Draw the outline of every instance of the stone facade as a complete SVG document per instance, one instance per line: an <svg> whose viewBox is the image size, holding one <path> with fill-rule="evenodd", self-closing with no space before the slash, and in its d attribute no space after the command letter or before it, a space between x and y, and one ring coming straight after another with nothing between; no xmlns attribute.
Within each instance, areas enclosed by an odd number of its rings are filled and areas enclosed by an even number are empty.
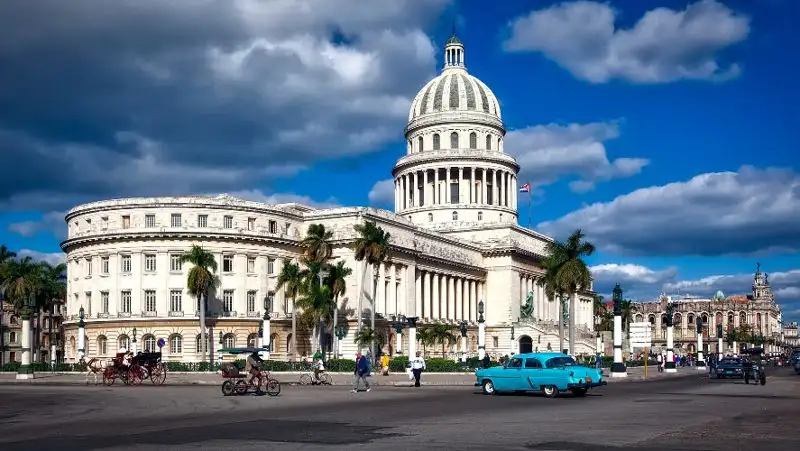
<svg viewBox="0 0 800 451"><path fill-rule="evenodd" d="M63 334L62 322L64 318L63 313L64 306L57 306L52 313L48 312L33 317L31 321L31 331L33 338L31 342L36 348L31 354L33 362L50 362L54 356L56 362L61 362L63 359L61 338ZM22 346L21 338L22 330L22 320L10 304L2 301L2 316L0 322L0 333L2 333L2 340L0 340L0 364L16 362L21 362Z"/></svg>
<svg viewBox="0 0 800 451"><path fill-rule="evenodd" d="M710 299L686 297L665 296L657 302L647 302L635 304L634 322L650 322L652 326L653 345L666 347L666 311L667 303L673 303L674 341L677 353L695 353L697 349L697 320L703 321L703 352L719 352L716 328L716 324L722 324L725 332L731 327L738 328L743 325L749 325L752 329L768 338L780 341L782 316L780 308L776 302L766 274L759 270L755 273L751 294L727 296L720 292ZM729 344L724 342L722 352L736 352L742 343ZM771 352L779 352L779 345L765 345L765 349Z"/></svg>
<svg viewBox="0 0 800 451"><path fill-rule="evenodd" d="M333 233L334 257L354 270L339 308L349 328L340 350L348 357L355 352L354 336L359 298L368 311L374 298L378 329L387 335L386 352L394 353L398 348L389 320L394 316L419 317L419 325L468 321L467 354L477 355L478 302L485 301L486 353L501 355L527 350L558 349L557 306L536 283L544 275L540 265L549 237L517 225L516 178L519 167L514 158L503 153L499 104L486 86L465 74L463 46L451 40L446 48L446 86L440 81L433 93L442 99L422 104L426 85L412 108L406 134L410 149L395 165L395 212L359 207L316 209L296 204L269 205L223 195L120 199L80 205L67 213L68 237L62 244L68 263L67 359L77 357L77 313L82 306L86 315L87 356L110 356L121 347L131 347L135 327L138 349L152 348L159 338L165 339L164 357L169 360L197 361L200 347L197 301L186 293L187 266L178 264L178 256L196 243L216 255L221 284L209 299L213 345L242 346L256 343L266 297L273 297L270 326L273 359L290 359L311 353L310 331L298 328L297 354L290 353L292 301L275 287L283 259L299 260L300 241L311 224L322 224ZM355 260L351 246L356 236L354 225L373 220L392 236L389 261L377 268L369 268ZM588 291L578 295L576 314L576 353L594 353L592 293ZM460 351L455 344L444 350L448 357ZM449 145L433 145L435 133ZM441 345L427 350L441 355ZM455 90L453 83L470 82ZM473 99L480 84L480 101ZM479 140L471 134L479 132L483 138Z"/></svg>

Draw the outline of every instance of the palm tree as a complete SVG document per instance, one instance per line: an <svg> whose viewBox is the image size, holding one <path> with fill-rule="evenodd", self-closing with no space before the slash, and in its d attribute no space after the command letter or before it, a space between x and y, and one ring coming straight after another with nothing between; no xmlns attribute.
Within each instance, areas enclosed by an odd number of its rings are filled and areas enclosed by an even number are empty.
<svg viewBox="0 0 800 451"><path fill-rule="evenodd" d="M378 348L378 349L382 348L385 343L385 337L370 327L366 327L356 332L354 339L355 343L361 348L368 347L371 349Z"/></svg>
<svg viewBox="0 0 800 451"><path fill-rule="evenodd" d="M294 360L296 353L296 345L297 325L295 304L298 295L303 284L303 276L300 268L298 264L294 263L289 259L284 259L280 274L278 275L276 289L284 288L285 297L292 299L292 333L291 346L292 360Z"/></svg>
<svg viewBox="0 0 800 451"><path fill-rule="evenodd" d="M564 308L564 292L558 284L557 279L558 270L560 266L559 256L555 254L551 254L542 260L541 264L545 272L543 277L537 280L537 284L545 290L545 294L547 298L558 302L558 323L559 345L559 352L564 349L564 332L563 328L564 324L563 318ZM548 242L548 247L551 245Z"/></svg>
<svg viewBox="0 0 800 451"><path fill-rule="evenodd" d="M31 328L30 321L35 312L33 303L41 288L41 266L30 257L8 261L4 267L3 288L15 312L19 313L23 321L22 328L23 339L27 346L23 351L22 364L19 371L23 373L29 372L32 354L30 335Z"/></svg>
<svg viewBox="0 0 800 451"><path fill-rule="evenodd" d="M0 245L0 367L5 363L3 359L4 355L5 345L4 339L3 318L4 313L3 304L5 301L4 279L5 269L8 262L16 257L16 253L9 251L5 245Z"/></svg>
<svg viewBox="0 0 800 451"><path fill-rule="evenodd" d="M313 327L313 333L320 351L324 348L323 342L325 326L330 323L333 317L334 309L334 304L330 289L327 285L319 283L319 269L320 264L312 262L306 262L311 265L311 269L304 271L304 282L301 292L301 296L296 301L296 305L303 309Z"/></svg>
<svg viewBox="0 0 800 451"><path fill-rule="evenodd" d="M582 239L586 236L579 228L570 235L566 242L552 241L547 244L548 254L558 262L555 278L555 282L565 294L569 295L569 351L573 356L575 352L575 314L577 298L577 293L581 290L586 290L591 286L592 276L587 264L583 259L594 254L595 246L591 243Z"/></svg>
<svg viewBox="0 0 800 451"><path fill-rule="evenodd" d="M435 339L433 338L433 334L431 328L427 327L417 329L416 340L421 344L423 351L423 355L427 355L427 346L435 344ZM410 356L411 359L415 356Z"/></svg>
<svg viewBox="0 0 800 451"><path fill-rule="evenodd" d="M50 311L50 319L48 323L48 329L50 340L50 345L49 350L51 363L55 363L55 346L52 342L52 330L55 311L56 306L63 304L66 298L67 291L67 287L65 275L67 268L65 263L61 263L56 265L52 265L46 262L40 262L40 268L41 286L36 304L40 307L39 314L43 311Z"/></svg>
<svg viewBox="0 0 800 451"><path fill-rule="evenodd" d="M300 243L304 250L304 257L311 261L324 262L330 259L332 255L333 249L330 241L333 237L333 233L327 230L323 224L311 224L309 227L305 237Z"/></svg>
<svg viewBox="0 0 800 451"><path fill-rule="evenodd" d="M205 357L208 346L208 339L206 333L206 306L209 291L218 283L215 274L218 268L217 263L212 253L205 251L201 246L193 245L189 251L181 255L181 263L189 262L194 266L188 271L187 282L187 287L190 294L196 298L199 306L200 318L201 342L201 351L202 361L205 361ZM214 362L210 362L212 366Z"/></svg>
<svg viewBox="0 0 800 451"><path fill-rule="evenodd" d="M355 241L354 246L355 260L365 263L362 278L362 287L359 291L358 329L361 329L363 310L362 297L363 299L363 282L366 277L368 267L376 268L380 264L388 257L390 234L386 232L373 221L367 221L362 224L356 224L354 228L358 235ZM377 290L377 279L373 278L372 295L371 320L370 328L375 330L375 311L377 303L375 298Z"/></svg>
<svg viewBox="0 0 800 451"><path fill-rule="evenodd" d="M445 324L434 324L426 328L428 332L431 344L442 344L442 358L446 358L446 346L458 342L458 336L454 333L454 329L452 326Z"/></svg>
<svg viewBox="0 0 800 451"><path fill-rule="evenodd" d="M346 266L344 261L339 260L335 265L328 265L327 269L328 273L327 277L325 279L325 283L328 287L333 298L334 310L334 318L331 327L335 329L338 318L339 299L345 295L346 291L346 280L352 273L352 269ZM335 351L335 352L339 352L338 347Z"/></svg>

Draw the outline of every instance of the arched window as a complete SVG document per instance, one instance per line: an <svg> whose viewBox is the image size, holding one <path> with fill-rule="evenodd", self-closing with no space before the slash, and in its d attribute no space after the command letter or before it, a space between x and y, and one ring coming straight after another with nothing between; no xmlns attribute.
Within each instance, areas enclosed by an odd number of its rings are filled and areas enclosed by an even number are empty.
<svg viewBox="0 0 800 451"><path fill-rule="evenodd" d="M75 354L77 350L75 337L70 337L70 347L71 353Z"/></svg>
<svg viewBox="0 0 800 451"><path fill-rule="evenodd" d="M17 341L17 333L12 331L12 332L9 333L9 342L12 343L16 343Z"/></svg>
<svg viewBox="0 0 800 451"><path fill-rule="evenodd" d="M439 150L440 148L440 135L437 133L433 135L433 150Z"/></svg>
<svg viewBox="0 0 800 451"><path fill-rule="evenodd" d="M717 312L715 316L716 322L716 324L723 324L723 316L721 312Z"/></svg>
<svg viewBox="0 0 800 451"><path fill-rule="evenodd" d="M235 337L233 334L229 333L223 336L223 346L226 348L234 348L236 343Z"/></svg>
<svg viewBox="0 0 800 451"><path fill-rule="evenodd" d="M169 339L169 354L182 354L182 336L178 334L172 334Z"/></svg>
<svg viewBox="0 0 800 451"><path fill-rule="evenodd" d="M101 335L97 337L97 352L98 356L105 356L107 353L107 338L103 335Z"/></svg>
<svg viewBox="0 0 800 451"><path fill-rule="evenodd" d="M428 221L431 222L433 221L433 215L432 213L428 213Z"/></svg>
<svg viewBox="0 0 800 451"><path fill-rule="evenodd" d="M483 219L483 215L482 212L478 212L478 221L481 221Z"/></svg>
<svg viewBox="0 0 800 451"><path fill-rule="evenodd" d="M708 323L708 316L706 313L702 313L700 319L705 327Z"/></svg>
<svg viewBox="0 0 800 451"><path fill-rule="evenodd" d="M13 325L17 325L18 323L18 317L14 315L11 315L10 318L10 324Z"/></svg>
<svg viewBox="0 0 800 451"><path fill-rule="evenodd" d="M454 220L458 220L458 213L459 212L455 211L453 212L452 213L452 219Z"/></svg>
<svg viewBox="0 0 800 451"><path fill-rule="evenodd" d="M424 150L423 145L423 137L419 136L421 137L418 137L418 145L417 152L421 152Z"/></svg>
<svg viewBox="0 0 800 451"><path fill-rule="evenodd" d="M150 334L143 336L144 352L156 352L157 349L156 340L154 336Z"/></svg>
<svg viewBox="0 0 800 451"><path fill-rule="evenodd" d="M123 334L118 337L118 349L122 349L129 350L130 348L130 339L127 335Z"/></svg>
<svg viewBox="0 0 800 451"><path fill-rule="evenodd" d="M470 149L477 149L477 135L475 132L471 132L473 133L470 133L469 140Z"/></svg>
<svg viewBox="0 0 800 451"><path fill-rule="evenodd" d="M248 335L248 347L258 347L258 341L259 335L256 333L252 333Z"/></svg>
<svg viewBox="0 0 800 451"><path fill-rule="evenodd" d="M492 137L491 135L487 135L485 140L485 144L486 150L491 150L492 148Z"/></svg>
<svg viewBox="0 0 800 451"><path fill-rule="evenodd" d="M694 314L690 313L687 316L687 324L689 325L693 325L694 323L695 318Z"/></svg>
<svg viewBox="0 0 800 451"><path fill-rule="evenodd" d="M452 132L450 136L450 148L453 149L458 149L459 147L459 140L458 133L456 132Z"/></svg>
<svg viewBox="0 0 800 451"><path fill-rule="evenodd" d="M637 314L635 317L635 322L642 322L643 318L641 314Z"/></svg>
<svg viewBox="0 0 800 451"><path fill-rule="evenodd" d="M666 328L667 326L667 315L663 314L661 316L661 324L662 328Z"/></svg>
<svg viewBox="0 0 800 451"><path fill-rule="evenodd" d="M655 315L652 315L652 314L648 316L648 321L653 327L655 324Z"/></svg>
<svg viewBox="0 0 800 451"><path fill-rule="evenodd" d="M675 313L673 317L673 324L674 326L679 328L682 327L682 317L680 313Z"/></svg>
<svg viewBox="0 0 800 451"><path fill-rule="evenodd" d="M740 312L740 318L739 320L741 325L747 324L747 317L746 312Z"/></svg>
<svg viewBox="0 0 800 451"><path fill-rule="evenodd" d="M208 351L208 336L206 336L206 340L205 343L202 339L202 335L199 333L196 337L196 345L195 349L197 354L200 354Z"/></svg>
<svg viewBox="0 0 800 451"><path fill-rule="evenodd" d="M279 337L277 333L273 333L270 337L269 348L269 350L273 352L276 350L275 346L276 342L278 342Z"/></svg>

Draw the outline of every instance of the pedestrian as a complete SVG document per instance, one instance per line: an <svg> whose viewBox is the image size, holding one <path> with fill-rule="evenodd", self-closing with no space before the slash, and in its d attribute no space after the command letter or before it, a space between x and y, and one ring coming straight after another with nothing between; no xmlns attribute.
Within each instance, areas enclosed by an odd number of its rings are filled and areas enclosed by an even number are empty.
<svg viewBox="0 0 800 451"><path fill-rule="evenodd" d="M658 372L662 372L663 370L663 359L662 354L659 353L657 357L658 368Z"/></svg>
<svg viewBox="0 0 800 451"><path fill-rule="evenodd" d="M371 391L367 378L370 374L370 364L369 359L358 352L357 354L356 367L354 373L355 377L354 386L351 393L357 393L360 385L360 381L364 380L363 381L367 392Z"/></svg>
<svg viewBox="0 0 800 451"><path fill-rule="evenodd" d="M489 355L487 354L484 355L483 364L483 368L489 368L491 365L491 360Z"/></svg>
<svg viewBox="0 0 800 451"><path fill-rule="evenodd" d="M425 370L426 366L424 359L421 357L421 353L416 351L416 357L412 360L411 365L413 375L414 379L414 387L420 387L420 383L421 373Z"/></svg>
<svg viewBox="0 0 800 451"><path fill-rule="evenodd" d="M381 369L382 373L384 376L388 376L389 372L389 366L390 360L388 354L383 354L381 357Z"/></svg>

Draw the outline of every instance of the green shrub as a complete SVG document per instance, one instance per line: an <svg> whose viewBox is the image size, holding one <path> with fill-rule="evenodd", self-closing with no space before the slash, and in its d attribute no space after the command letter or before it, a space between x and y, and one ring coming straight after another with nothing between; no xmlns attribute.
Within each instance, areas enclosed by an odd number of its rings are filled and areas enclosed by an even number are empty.
<svg viewBox="0 0 800 451"><path fill-rule="evenodd" d="M405 372L406 365L409 361L409 356L397 356L390 360L389 365L389 370L392 372Z"/></svg>

